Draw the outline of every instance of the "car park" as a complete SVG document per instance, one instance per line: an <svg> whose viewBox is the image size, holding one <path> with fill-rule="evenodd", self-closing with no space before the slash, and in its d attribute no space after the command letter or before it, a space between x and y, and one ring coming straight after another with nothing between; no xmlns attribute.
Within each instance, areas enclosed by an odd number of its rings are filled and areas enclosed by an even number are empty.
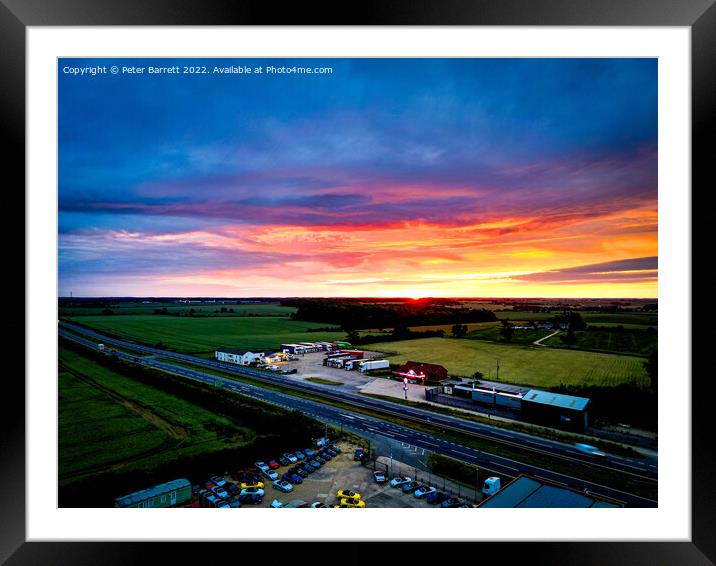
<svg viewBox="0 0 716 566"><path fill-rule="evenodd" d="M293 464L297 463L298 459L297 456L294 455L289 453L286 453L282 455L291 463Z"/></svg>
<svg viewBox="0 0 716 566"><path fill-rule="evenodd" d="M406 484L411 482L413 480L409 477L405 476L398 476L391 480L390 485L393 487L401 487Z"/></svg>
<svg viewBox="0 0 716 566"><path fill-rule="evenodd" d="M215 475L210 478L210 480L218 486L223 486L226 482L226 480L221 476Z"/></svg>
<svg viewBox="0 0 716 566"><path fill-rule="evenodd" d="M444 492L436 491L430 494L426 497L427 502L431 504L439 504L449 498L450 496Z"/></svg>
<svg viewBox="0 0 716 566"><path fill-rule="evenodd" d="M300 475L293 473L287 473L289 472L282 474L282 479L290 482L294 484L302 484L303 481Z"/></svg>
<svg viewBox="0 0 716 566"><path fill-rule="evenodd" d="M401 486L402 491L405 493L411 493L419 487L420 485L419 483L415 481L411 481Z"/></svg>
<svg viewBox="0 0 716 566"><path fill-rule="evenodd" d="M250 482L244 482L239 485L242 490L247 489L254 488L263 489L264 487L264 483L260 481L254 481Z"/></svg>
<svg viewBox="0 0 716 566"><path fill-rule="evenodd" d="M339 499L350 499L354 498L357 499L361 499L361 494L350 490L339 490L335 496Z"/></svg>
<svg viewBox="0 0 716 566"><path fill-rule="evenodd" d="M366 506L365 502L359 499L351 498L346 499L341 499L339 504L335 507L346 508L362 508Z"/></svg>
<svg viewBox="0 0 716 566"><path fill-rule="evenodd" d="M375 482L381 484L381 483L385 483L387 482L387 478L386 474L380 471L374 471L372 475Z"/></svg>
<svg viewBox="0 0 716 566"><path fill-rule="evenodd" d="M277 490L287 493L293 490L293 484L288 481L280 479L273 482L272 485Z"/></svg>
<svg viewBox="0 0 716 566"><path fill-rule="evenodd" d="M241 490L240 496L255 495L259 495L257 496L263 497L265 493L264 489L258 488L246 488Z"/></svg>
<svg viewBox="0 0 716 566"><path fill-rule="evenodd" d="M280 465L278 461L271 459L273 460L269 460L268 465L270 469L276 469L280 467Z"/></svg>
<svg viewBox="0 0 716 566"><path fill-rule="evenodd" d="M268 470L262 472L264 476L272 481L274 481L279 478L278 473L273 470Z"/></svg>
<svg viewBox="0 0 716 566"><path fill-rule="evenodd" d="M421 498L436 492L437 490L433 487L426 485L421 485L414 491L413 495L417 498Z"/></svg>

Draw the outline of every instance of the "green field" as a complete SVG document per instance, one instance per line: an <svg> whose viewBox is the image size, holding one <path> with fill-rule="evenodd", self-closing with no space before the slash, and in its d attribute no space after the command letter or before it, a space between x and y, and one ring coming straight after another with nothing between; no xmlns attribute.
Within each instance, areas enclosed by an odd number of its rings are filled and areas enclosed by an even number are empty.
<svg viewBox="0 0 716 566"><path fill-rule="evenodd" d="M75 352L61 347L59 351L59 447L59 485L63 486L89 475L105 472L123 472L131 470L150 470L169 459L221 450L231 446L241 446L254 442L255 432L239 426L229 419L112 371Z"/></svg>
<svg viewBox="0 0 716 566"><path fill-rule="evenodd" d="M600 325L604 323L611 323L616 325L623 324L621 325L629 324L643 326L652 326L656 327L658 324L658 315L655 313L639 313L635 312L617 313L585 312L578 312L586 323L591 324ZM557 311L551 312L541 312L535 313L523 311L496 311L495 314L498 319L507 319L513 321L529 321L533 320L537 321L548 320L553 318L561 313Z"/></svg>
<svg viewBox="0 0 716 566"><path fill-rule="evenodd" d="M289 320L285 317L212 317L208 318L178 317L155 315L124 315L122 316L88 316L74 317L70 319L102 332L107 332L122 338L151 345L161 342L171 349L179 352L213 356L215 349L220 346L258 350L277 350L281 343L288 343L310 341L328 341L345 339L345 332L309 332L308 329L325 327L330 325Z"/></svg>
<svg viewBox="0 0 716 566"><path fill-rule="evenodd" d="M497 359L500 365L499 377L500 381L539 387L567 385L602 386L610 387L627 383L648 386L649 382L642 365L644 359L639 357L543 347L502 344L479 340L446 338L428 338L424 339L379 343L364 348L390 353L391 362L402 363L408 360L420 361L444 365L452 375L470 376L479 369L487 379L495 379Z"/></svg>
<svg viewBox="0 0 716 566"><path fill-rule="evenodd" d="M611 331L591 330L587 331L575 331L577 342L572 348L603 351L646 356L657 346L657 335L637 330L619 332ZM543 344L553 347L566 347L561 338L565 334L562 332L543 341Z"/></svg>
<svg viewBox="0 0 716 566"><path fill-rule="evenodd" d="M223 317L236 316L288 316L296 311L296 307L286 307L276 303L246 304L216 303L179 304L171 302L144 303L139 302L120 302L109 304L103 307L68 305L60 304L59 313L60 317L102 315L105 309L111 310L114 315L153 314L154 310L166 308L172 314L189 314L192 309L197 316L219 316ZM233 312L220 312L222 307L233 310Z"/></svg>

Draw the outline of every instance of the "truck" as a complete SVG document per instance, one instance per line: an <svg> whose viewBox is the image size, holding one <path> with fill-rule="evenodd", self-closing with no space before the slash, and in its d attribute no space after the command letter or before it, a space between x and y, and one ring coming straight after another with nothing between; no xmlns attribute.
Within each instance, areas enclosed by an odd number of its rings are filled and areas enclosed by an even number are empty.
<svg viewBox="0 0 716 566"><path fill-rule="evenodd" d="M100 352L104 352L105 348L105 345L101 343L99 344L98 345L98 349Z"/></svg>
<svg viewBox="0 0 716 566"><path fill-rule="evenodd" d="M366 360L359 363L359 368L361 372L379 369L386 369L390 367L389 361L385 360Z"/></svg>

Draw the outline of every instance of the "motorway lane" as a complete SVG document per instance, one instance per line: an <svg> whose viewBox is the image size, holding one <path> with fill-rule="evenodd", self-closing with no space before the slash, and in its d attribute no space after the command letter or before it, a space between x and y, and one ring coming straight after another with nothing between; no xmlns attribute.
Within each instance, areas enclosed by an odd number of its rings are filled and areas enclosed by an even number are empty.
<svg viewBox="0 0 716 566"><path fill-rule="evenodd" d="M121 352L115 352L119 358L212 385L219 383L225 389L289 409L295 409L316 419L360 433L366 433L409 444L431 452L436 452L501 473L512 476L523 473L545 479L619 500L633 507L655 507L657 502L611 488L485 452L373 417L314 401L240 382L150 358L144 358ZM95 342L61 331L62 336L96 351L97 347Z"/></svg>
<svg viewBox="0 0 716 566"><path fill-rule="evenodd" d="M112 344L148 354L177 360L241 376L258 378L281 386L300 390L346 402L369 409L381 411L388 411L396 416L426 422L518 448L525 449L555 457L587 464L632 475L640 479L657 480L657 461L652 458L635 459L608 454L598 461L576 450L574 445L534 436L435 412L343 391L339 392L329 387L307 382L303 383L285 380L268 372L174 352L150 347L110 337L98 332L66 322L60 322L60 326L107 344Z"/></svg>

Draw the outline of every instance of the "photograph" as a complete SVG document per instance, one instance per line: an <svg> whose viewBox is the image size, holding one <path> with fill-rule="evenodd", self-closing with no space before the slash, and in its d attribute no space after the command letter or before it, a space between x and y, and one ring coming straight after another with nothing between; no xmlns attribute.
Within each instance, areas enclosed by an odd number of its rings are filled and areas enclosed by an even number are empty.
<svg viewBox="0 0 716 566"><path fill-rule="evenodd" d="M471 508L477 521L483 508L658 508L658 242L659 58L653 57L57 58L57 487L59 508Z"/></svg>

